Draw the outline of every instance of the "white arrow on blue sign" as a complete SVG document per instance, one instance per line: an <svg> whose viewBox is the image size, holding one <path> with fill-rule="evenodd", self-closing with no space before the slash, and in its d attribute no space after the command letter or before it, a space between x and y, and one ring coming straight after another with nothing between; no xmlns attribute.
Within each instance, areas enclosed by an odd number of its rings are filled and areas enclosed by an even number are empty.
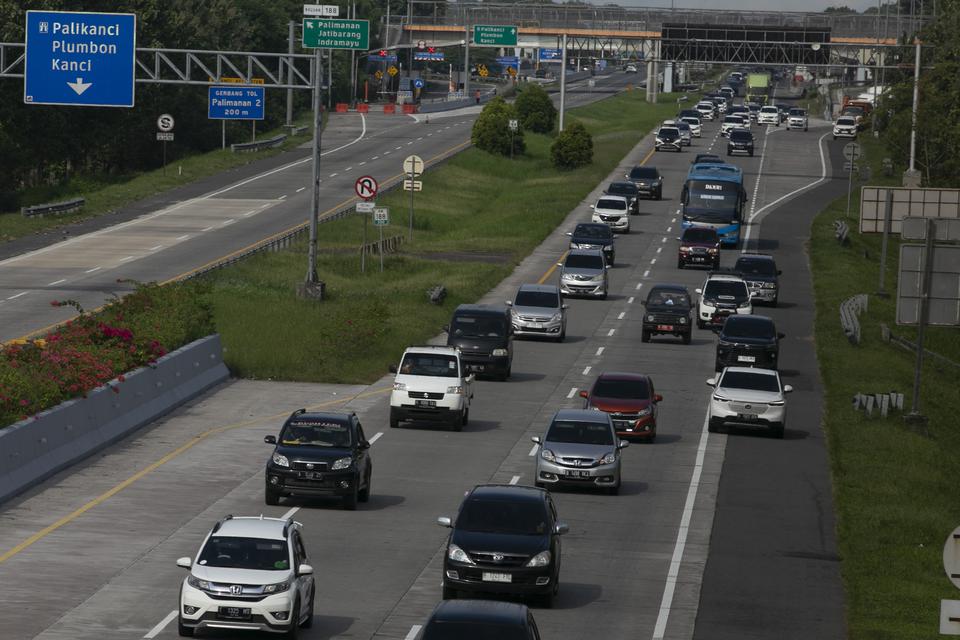
<svg viewBox="0 0 960 640"><path fill-rule="evenodd" d="M415 88L420 89L424 87L424 83L423 79L419 78L415 78L417 79L414 79L413 84Z"/></svg>
<svg viewBox="0 0 960 640"><path fill-rule="evenodd" d="M136 18L135 14L43 11L27 11L26 26L24 102L30 104L87 106L134 107L136 33Z"/></svg>

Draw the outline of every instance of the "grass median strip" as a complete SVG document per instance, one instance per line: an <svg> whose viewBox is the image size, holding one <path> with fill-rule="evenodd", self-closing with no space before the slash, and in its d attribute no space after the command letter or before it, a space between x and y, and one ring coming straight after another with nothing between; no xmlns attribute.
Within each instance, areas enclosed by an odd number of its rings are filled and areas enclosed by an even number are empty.
<svg viewBox="0 0 960 640"><path fill-rule="evenodd" d="M818 215L812 229L810 248L816 299L815 341L826 393L825 426L830 449L843 575L848 601L849 637L853 640L924 640L937 636L940 599L958 596L941 568L944 539L960 522L960 507L956 499L956 478L960 476L960 434L955 417L960 413L960 370L938 367L928 359L922 376L922 411L929 419L926 434L906 428L899 411L882 420L876 413L870 418L852 408L851 398L857 393L905 393L905 410L909 412L914 368L914 354L881 340L881 322L899 335L915 341L915 329L895 325L898 237L890 236L886 287L893 295L886 299L873 295L878 286L880 235L852 233L850 247L837 247L832 222L845 216L846 200L844 196ZM870 293L869 309L860 316L862 344L851 346L840 327L838 307L843 300L858 293ZM960 362L960 344L955 329L931 327L927 330L926 348ZM861 136L874 175L880 175L879 159L883 154L875 141ZM860 210L856 189L851 212ZM853 214L846 222L855 230Z"/></svg>
<svg viewBox="0 0 960 640"><path fill-rule="evenodd" d="M502 279L561 222L655 124L675 113L675 101L664 95L662 104L647 105L642 92L627 92L569 112L568 117L582 121L594 136L594 163L574 171L557 171L550 163L549 148L554 138L526 133L527 154L512 161L470 148L423 177L423 191L414 194L414 241L402 243L402 254L385 256L385 273L379 274L379 258L367 257L367 274L361 274L358 248L362 239L363 218L353 216L320 226L319 274L328 286L329 299L319 302L296 299L294 289L306 271L306 247L303 242L284 252L263 255L206 276L212 285L210 299L226 349L226 363L236 375L252 378L336 382L369 382L384 374L391 359L398 357L405 345L422 343L439 332L457 304L475 301ZM380 198L377 205L391 207L391 223L384 236L406 235L410 193L394 192ZM426 290L441 283L450 292L443 305L430 304ZM375 240L376 228L369 224L367 241ZM457 256L455 260L436 259L444 254ZM485 262L492 252L502 259Z"/></svg>

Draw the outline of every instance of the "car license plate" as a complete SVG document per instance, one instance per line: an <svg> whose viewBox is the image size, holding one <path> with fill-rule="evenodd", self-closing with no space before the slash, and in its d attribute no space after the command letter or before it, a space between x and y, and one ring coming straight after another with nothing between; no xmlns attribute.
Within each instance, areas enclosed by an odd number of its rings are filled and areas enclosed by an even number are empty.
<svg viewBox="0 0 960 640"><path fill-rule="evenodd" d="M535 322L531 322L526 326L531 329L542 329L543 327L543 323Z"/></svg>
<svg viewBox="0 0 960 640"><path fill-rule="evenodd" d="M569 477L586 478L590 477L590 472L585 470L567 470L565 474Z"/></svg>
<svg viewBox="0 0 960 640"><path fill-rule="evenodd" d="M755 363L756 361L756 357L754 356L747 356L741 355L739 356L738 357L738 362L742 362Z"/></svg>
<svg viewBox="0 0 960 640"><path fill-rule="evenodd" d="M661 324L657 325L657 330L660 331L673 331L674 328L673 325L668 325Z"/></svg>
<svg viewBox="0 0 960 640"><path fill-rule="evenodd" d="M482 580L487 582L512 583L512 575L508 573L504 573L482 572Z"/></svg>
<svg viewBox="0 0 960 640"><path fill-rule="evenodd" d="M738 420L752 421L757 420L759 414L751 414L742 413L738 414Z"/></svg>
<svg viewBox="0 0 960 640"><path fill-rule="evenodd" d="M301 471L298 476L303 479L309 479L322 480L324 475L321 472L309 471Z"/></svg>
<svg viewBox="0 0 960 640"><path fill-rule="evenodd" d="M416 400L414 404L418 407L436 407L436 400Z"/></svg>
<svg viewBox="0 0 960 640"><path fill-rule="evenodd" d="M251 608L231 607L219 607L219 617L223 618L238 619L249 619L251 615Z"/></svg>
<svg viewBox="0 0 960 640"><path fill-rule="evenodd" d="M703 256L693 256L690 258L692 262L696 262L701 263L705 261L705 257Z"/></svg>

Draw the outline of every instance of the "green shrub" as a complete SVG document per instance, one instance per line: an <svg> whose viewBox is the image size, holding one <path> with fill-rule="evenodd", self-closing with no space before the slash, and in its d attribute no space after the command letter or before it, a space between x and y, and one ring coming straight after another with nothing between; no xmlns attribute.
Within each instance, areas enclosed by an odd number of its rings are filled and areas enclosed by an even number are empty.
<svg viewBox="0 0 960 640"><path fill-rule="evenodd" d="M504 155L511 155L511 140L514 154L522 154L525 149L522 126L517 132L511 132L509 128L509 119L519 119L517 111L514 106L507 103L503 98L498 96L489 101L475 122L472 130L471 139L473 145L479 149L492 153Z"/></svg>
<svg viewBox="0 0 960 640"><path fill-rule="evenodd" d="M519 116L520 123L524 129L538 133L551 133L554 128L557 112L548 94L538 83L527 83L515 101L515 106Z"/></svg>
<svg viewBox="0 0 960 640"><path fill-rule="evenodd" d="M581 122L573 121L560 133L550 149L551 157L554 166L561 169L572 169L589 164L592 160L593 154L593 142L591 136Z"/></svg>

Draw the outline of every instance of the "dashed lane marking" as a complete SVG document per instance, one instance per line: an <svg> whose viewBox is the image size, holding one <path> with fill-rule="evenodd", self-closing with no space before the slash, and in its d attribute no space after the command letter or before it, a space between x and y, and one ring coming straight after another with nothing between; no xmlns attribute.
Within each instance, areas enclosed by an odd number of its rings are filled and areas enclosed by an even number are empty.
<svg viewBox="0 0 960 640"><path fill-rule="evenodd" d="M574 387L568 392L567 397L568 399L573 398L575 394L576 396L577 389L578 388Z"/></svg>
<svg viewBox="0 0 960 640"><path fill-rule="evenodd" d="M588 375L592 367L589 365L584 368L582 375Z"/></svg>
<svg viewBox="0 0 960 640"><path fill-rule="evenodd" d="M620 312L618 315L618 320L620 320L624 319L625 315L625 312Z"/></svg>
<svg viewBox="0 0 960 640"><path fill-rule="evenodd" d="M615 331L616 330L612 328L610 329L609 330L607 336L610 337L614 335Z"/></svg>
<svg viewBox="0 0 960 640"><path fill-rule="evenodd" d="M48 284L47 286L53 286L66 282L66 279L60 279L49 283Z"/></svg>

